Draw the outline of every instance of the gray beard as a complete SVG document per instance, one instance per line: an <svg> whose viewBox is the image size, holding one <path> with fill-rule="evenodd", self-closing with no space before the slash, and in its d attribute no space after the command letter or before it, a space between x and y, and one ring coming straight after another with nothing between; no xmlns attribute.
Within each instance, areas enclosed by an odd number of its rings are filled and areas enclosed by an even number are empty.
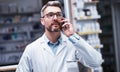
<svg viewBox="0 0 120 72"><path fill-rule="evenodd" d="M48 28L46 29L50 32L60 32L60 29L56 29Z"/></svg>

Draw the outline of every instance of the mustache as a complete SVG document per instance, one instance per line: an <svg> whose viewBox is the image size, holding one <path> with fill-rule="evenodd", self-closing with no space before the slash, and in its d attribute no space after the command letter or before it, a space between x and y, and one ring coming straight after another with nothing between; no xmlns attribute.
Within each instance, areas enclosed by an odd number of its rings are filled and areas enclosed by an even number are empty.
<svg viewBox="0 0 120 72"><path fill-rule="evenodd" d="M55 21L50 24L52 25L59 25L61 24L57 21Z"/></svg>

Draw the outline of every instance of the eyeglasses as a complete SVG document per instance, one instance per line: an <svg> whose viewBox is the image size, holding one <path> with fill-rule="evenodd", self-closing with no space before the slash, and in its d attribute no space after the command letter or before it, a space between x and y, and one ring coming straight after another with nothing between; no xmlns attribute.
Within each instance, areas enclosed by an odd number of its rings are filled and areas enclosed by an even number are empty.
<svg viewBox="0 0 120 72"><path fill-rule="evenodd" d="M63 16L62 12L59 12L55 13L51 12L43 16L44 19L45 16L50 19L54 18L55 14L57 18L63 17Z"/></svg>

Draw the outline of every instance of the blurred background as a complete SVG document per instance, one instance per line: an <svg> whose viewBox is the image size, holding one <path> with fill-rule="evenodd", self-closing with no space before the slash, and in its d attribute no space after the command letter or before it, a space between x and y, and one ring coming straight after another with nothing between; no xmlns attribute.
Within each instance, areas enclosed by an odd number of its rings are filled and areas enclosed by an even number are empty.
<svg viewBox="0 0 120 72"><path fill-rule="evenodd" d="M75 25L74 26L78 34L81 36L91 45L98 51L103 55L103 59L104 61L101 67L94 69L90 72L120 72L120 59L119 55L120 51L120 25L120 0L56 0L61 2L63 9L63 13L64 17L68 18L71 23ZM40 20L40 10L42 6L50 0L5 0L0 0L0 67L15 65L17 65L24 50L26 46L27 45L39 37L44 33L44 27L41 25ZM13 72L15 71L0 71L1 72ZM51 0L51 1L55 1L53 0Z"/></svg>

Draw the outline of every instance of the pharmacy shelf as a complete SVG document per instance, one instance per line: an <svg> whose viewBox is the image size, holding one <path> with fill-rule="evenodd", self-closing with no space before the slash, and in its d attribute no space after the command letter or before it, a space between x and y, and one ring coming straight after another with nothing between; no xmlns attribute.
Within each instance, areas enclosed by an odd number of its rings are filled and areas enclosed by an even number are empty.
<svg viewBox="0 0 120 72"><path fill-rule="evenodd" d="M17 40L1 40L0 43L10 43L23 42L28 42L33 40L31 39L21 39Z"/></svg>
<svg viewBox="0 0 120 72"><path fill-rule="evenodd" d="M10 13L0 13L0 16L8 16L21 15L28 15L35 14L36 12L36 14L40 12L41 11L34 11L32 12L22 12Z"/></svg>
<svg viewBox="0 0 120 72"><path fill-rule="evenodd" d="M16 32L0 32L0 35L3 35L10 34L8 35L13 34L25 34L27 32L25 31L20 31Z"/></svg>
<svg viewBox="0 0 120 72"><path fill-rule="evenodd" d="M35 30L29 31L34 33L35 32L40 32L44 30L42 29L37 29Z"/></svg>
<svg viewBox="0 0 120 72"><path fill-rule="evenodd" d="M40 22L39 20L40 16L40 10L37 8L39 8L37 4L39 3L36 4L37 0L35 1L33 1L35 5L28 4L26 5L22 5L23 1L14 0L14 3L13 0L0 0L0 11L1 9L0 14L0 66L5 65L14 64L18 63L19 60L21 55L25 48L25 46L33 41L37 38L41 36L43 32L43 27ZM29 1L25 1L26 3ZM40 4L42 4L41 2Z"/></svg>
<svg viewBox="0 0 120 72"><path fill-rule="evenodd" d="M0 24L0 27L11 27L12 25L12 27L16 26L25 25L31 25L29 24L33 25L37 23L41 23L38 21L34 22L36 21L32 22L34 21L30 22L25 22L13 23L4 23Z"/></svg>
<svg viewBox="0 0 120 72"><path fill-rule="evenodd" d="M94 20L99 19L102 17L99 15L95 15L97 16L82 16L78 18L76 18L74 19L81 20L89 20L96 19Z"/></svg>
<svg viewBox="0 0 120 72"><path fill-rule="evenodd" d="M8 62L0 63L0 66L12 65L13 64L18 64L18 61L13 61L15 62Z"/></svg>
<svg viewBox="0 0 120 72"><path fill-rule="evenodd" d="M1 57L0 58L1 58L0 63L0 65L6 65L13 64L17 64L23 52L16 52L14 53L6 53L2 54L4 53L0 54L3 56Z"/></svg>
<svg viewBox="0 0 120 72"><path fill-rule="evenodd" d="M74 28L75 27L78 34L84 39L94 48L99 52L101 52L101 48L103 48L103 44L102 46L99 36L100 33L101 35L102 31L100 28L100 22L99 24L98 19L102 18L101 17L101 14L100 16L97 10L97 5L99 2L99 0L93 0L95 1L91 0L70 0L70 9L71 7L70 12L70 17L72 18L69 18L73 21L70 21L74 24ZM102 66L99 67L90 69L92 70L90 71L92 72L103 72L102 70Z"/></svg>
<svg viewBox="0 0 120 72"><path fill-rule="evenodd" d="M24 34L28 32L26 31L17 31L13 32L0 32L0 35L4 35L9 34L9 35L14 34ZM37 29L35 30L31 30L29 31L33 33L36 32L41 32L43 30L41 29Z"/></svg>
<svg viewBox="0 0 120 72"><path fill-rule="evenodd" d="M10 53L14 53L23 52L25 50L23 49L19 50L15 50L11 51L0 51L2 54Z"/></svg>
<svg viewBox="0 0 120 72"><path fill-rule="evenodd" d="M103 47L102 43L101 45L96 45L92 47L96 48L103 48Z"/></svg>
<svg viewBox="0 0 120 72"><path fill-rule="evenodd" d="M80 35L84 35L93 34L97 34L102 33L102 30L97 30L99 31L90 31L80 32L76 32Z"/></svg>

